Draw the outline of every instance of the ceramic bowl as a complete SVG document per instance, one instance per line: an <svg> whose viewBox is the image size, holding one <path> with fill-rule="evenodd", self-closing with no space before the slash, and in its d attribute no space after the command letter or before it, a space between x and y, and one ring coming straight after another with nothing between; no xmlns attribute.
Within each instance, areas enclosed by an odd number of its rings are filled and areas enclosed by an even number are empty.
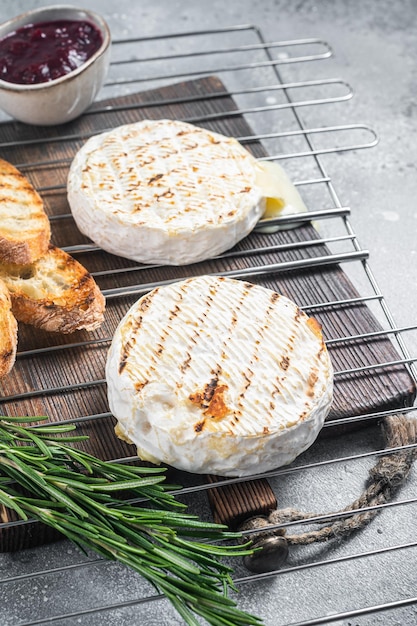
<svg viewBox="0 0 417 626"><path fill-rule="evenodd" d="M101 32L103 41L99 49L84 63L80 67L61 77L47 82L27 85L8 82L0 79L0 108L15 119L29 124L40 125L54 125L64 123L74 119L83 113L94 100L106 77L110 60L110 53L111 35L108 25L100 15L92 11L65 5L53 5L29 11L5 22L0 25L0 39L25 25L58 20L80 20L92 22Z"/></svg>

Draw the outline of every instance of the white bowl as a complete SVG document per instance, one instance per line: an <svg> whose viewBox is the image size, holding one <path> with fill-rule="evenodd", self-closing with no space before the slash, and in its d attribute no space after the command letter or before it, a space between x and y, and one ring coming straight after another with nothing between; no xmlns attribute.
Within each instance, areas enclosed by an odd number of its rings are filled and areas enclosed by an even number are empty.
<svg viewBox="0 0 417 626"><path fill-rule="evenodd" d="M12 32L28 24L60 20L81 20L89 21L99 29L102 35L102 45L84 64L67 74L51 81L31 85L12 83L0 79L0 108L14 118L23 122L36 125L53 125L65 123L81 115L94 100L104 81L109 67L111 36L108 25L101 16L92 11L65 5L54 5L29 11L5 22L0 25L0 40Z"/></svg>

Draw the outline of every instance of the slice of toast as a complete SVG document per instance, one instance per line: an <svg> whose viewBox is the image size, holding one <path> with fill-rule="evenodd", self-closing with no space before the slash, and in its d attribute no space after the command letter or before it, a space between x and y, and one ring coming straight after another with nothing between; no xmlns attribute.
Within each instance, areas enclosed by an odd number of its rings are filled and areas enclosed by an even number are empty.
<svg viewBox="0 0 417 626"><path fill-rule="evenodd" d="M91 331L100 326L104 318L105 299L93 278L81 264L60 248L50 246L47 252L34 263L22 265L0 262L0 277L6 285L10 293L13 313L18 321L52 332L69 333L83 329Z"/></svg>
<svg viewBox="0 0 417 626"><path fill-rule="evenodd" d="M0 280L0 379L9 373L13 366L16 358L17 340L17 322L11 310L11 300L9 292L4 282Z"/></svg>
<svg viewBox="0 0 417 626"><path fill-rule="evenodd" d="M32 263L45 254L49 246L51 234L49 219L45 212L42 199L24 175L12 165L6 161L0 159L0 259L8 263L28 264Z"/></svg>

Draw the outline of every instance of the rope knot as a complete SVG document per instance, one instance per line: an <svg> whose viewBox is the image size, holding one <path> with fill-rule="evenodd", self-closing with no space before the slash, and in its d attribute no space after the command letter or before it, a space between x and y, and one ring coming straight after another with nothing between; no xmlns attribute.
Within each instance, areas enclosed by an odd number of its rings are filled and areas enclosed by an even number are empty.
<svg viewBox="0 0 417 626"><path fill-rule="evenodd" d="M399 487L404 481L408 473L412 463L412 454L398 453L397 454L384 457L370 470L371 480L380 482L382 486L387 486L391 488Z"/></svg>

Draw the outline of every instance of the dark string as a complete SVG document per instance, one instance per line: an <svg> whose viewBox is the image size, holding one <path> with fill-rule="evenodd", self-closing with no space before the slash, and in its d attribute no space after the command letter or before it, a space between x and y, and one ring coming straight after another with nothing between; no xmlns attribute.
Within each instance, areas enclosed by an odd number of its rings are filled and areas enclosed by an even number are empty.
<svg viewBox="0 0 417 626"><path fill-rule="evenodd" d="M335 513L320 514L316 513L305 513L292 508L278 509L266 517L255 517L248 520L241 526L239 530L253 530L258 529L262 532L251 534L251 538L256 544L264 538L276 535L285 537L287 545L306 545L338 538L344 538L368 524L378 513L380 509L375 509L368 511L354 512L360 509L382 505L392 500L396 493L407 478L414 460L417 456L417 448L411 448L406 450L388 454L380 457L370 471L366 488L360 496L347 507L337 512L345 514L342 518L334 518L323 522L323 518L328 515L334 516ZM385 448L395 448L417 443L417 421L405 415L395 415L387 417L382 420L382 429L385 442ZM285 528L267 531L268 526L309 519L321 517L321 522L311 522L322 526L318 529L294 534L287 533ZM345 516L348 511L352 511L352 515Z"/></svg>

